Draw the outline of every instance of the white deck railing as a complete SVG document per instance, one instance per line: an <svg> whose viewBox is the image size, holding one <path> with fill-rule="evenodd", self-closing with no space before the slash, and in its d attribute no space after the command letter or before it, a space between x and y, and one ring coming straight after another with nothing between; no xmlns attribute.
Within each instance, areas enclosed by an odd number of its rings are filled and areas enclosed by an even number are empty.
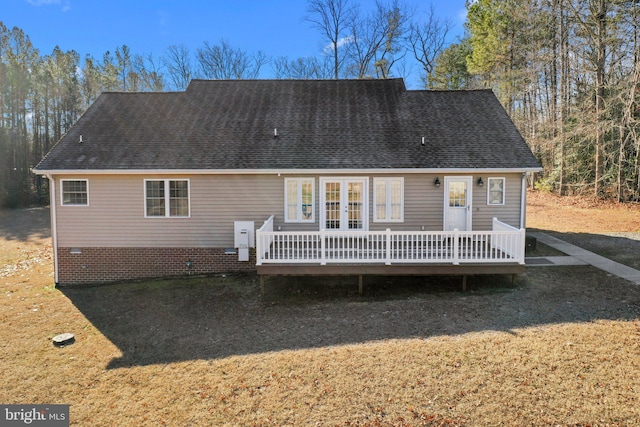
<svg viewBox="0 0 640 427"><path fill-rule="evenodd" d="M457 265L463 263L524 263L525 230L512 227L494 218L492 230L486 231L392 231L388 229L384 231L344 231L324 230L313 232L273 232L273 215L264 224L256 233L256 251L257 265L270 263L289 264L317 264L321 265L342 263L357 264L377 263L386 265L408 263L436 263Z"/></svg>
<svg viewBox="0 0 640 427"><path fill-rule="evenodd" d="M273 232L274 215L272 215L266 220L265 220L263 224L257 231L262 232Z"/></svg>

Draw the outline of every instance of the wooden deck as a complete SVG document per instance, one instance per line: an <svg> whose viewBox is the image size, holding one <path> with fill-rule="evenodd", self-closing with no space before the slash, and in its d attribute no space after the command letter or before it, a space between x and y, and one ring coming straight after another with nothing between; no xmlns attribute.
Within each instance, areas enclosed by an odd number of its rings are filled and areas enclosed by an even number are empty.
<svg viewBox="0 0 640 427"><path fill-rule="evenodd" d="M349 264L335 264L322 266L315 264L264 264L256 267L258 275L301 276L328 275L332 276L349 275L392 275L409 276L450 275L455 276L501 274L522 274L526 266L516 263L495 265L475 264L452 265L448 264L439 264L375 265Z"/></svg>
<svg viewBox="0 0 640 427"><path fill-rule="evenodd" d="M470 275L496 274L515 275L524 272L525 230L514 228L495 219L492 230L470 231L348 231L322 230L315 232L273 232L272 216L256 234L256 269L261 278L261 286L264 287L264 276L288 275L293 276L318 275L353 275L359 277L360 291L362 290L362 277L366 275L454 275L463 277L463 288L466 288L466 277Z"/></svg>

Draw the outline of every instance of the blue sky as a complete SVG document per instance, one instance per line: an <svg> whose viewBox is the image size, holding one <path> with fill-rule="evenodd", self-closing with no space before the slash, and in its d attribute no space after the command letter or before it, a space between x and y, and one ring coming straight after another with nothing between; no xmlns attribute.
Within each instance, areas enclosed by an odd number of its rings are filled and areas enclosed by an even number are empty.
<svg viewBox="0 0 640 427"><path fill-rule="evenodd" d="M62 0L4 0L0 20L9 28L16 26L24 30L41 54L49 54L57 44L64 51L75 49L83 58L87 53L99 60L106 51L112 51L126 43L135 54L151 53L158 58L169 45L185 45L193 52L207 41L212 45L224 38L233 46L249 52L262 51L269 56L287 56L291 59L318 55L323 46L319 32L302 19L305 14L306 0ZM465 12L465 0L432 0L438 17L450 20L454 26L454 35L462 35ZM415 0L418 16L426 13L430 3L423 0ZM373 4L373 0L360 0L360 5L365 10Z"/></svg>

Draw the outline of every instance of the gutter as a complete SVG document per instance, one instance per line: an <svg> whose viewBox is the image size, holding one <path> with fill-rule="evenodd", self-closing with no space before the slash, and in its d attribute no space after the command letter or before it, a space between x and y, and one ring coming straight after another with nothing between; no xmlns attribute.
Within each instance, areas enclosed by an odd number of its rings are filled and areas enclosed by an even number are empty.
<svg viewBox="0 0 640 427"><path fill-rule="evenodd" d="M57 232L56 198L56 187L55 180L51 174L49 173L45 174L49 181L50 203L50 209L51 231L53 249L54 261L54 279L56 286L59 282L58 267L58 255Z"/></svg>
<svg viewBox="0 0 640 427"><path fill-rule="evenodd" d="M526 186L526 180L527 174L526 172L522 174L521 183L521 202L520 225L520 229L525 229L526 223L526 193L527 195Z"/></svg>
<svg viewBox="0 0 640 427"><path fill-rule="evenodd" d="M284 174L293 175L316 174L410 174L436 174L459 173L475 174L486 173L525 173L542 171L542 168L536 168L419 168L344 168L322 169L318 168L312 169L239 169L67 169L58 169L46 170L34 169L34 172L47 175L167 175L260 175Z"/></svg>

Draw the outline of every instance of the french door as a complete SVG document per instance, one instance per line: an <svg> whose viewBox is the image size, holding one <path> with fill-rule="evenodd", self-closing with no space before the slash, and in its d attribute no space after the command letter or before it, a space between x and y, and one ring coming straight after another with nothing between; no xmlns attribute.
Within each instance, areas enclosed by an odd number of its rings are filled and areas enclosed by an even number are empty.
<svg viewBox="0 0 640 427"><path fill-rule="evenodd" d="M328 230L366 230L368 226L367 221L368 203L367 178L321 178L321 211L320 228Z"/></svg>

